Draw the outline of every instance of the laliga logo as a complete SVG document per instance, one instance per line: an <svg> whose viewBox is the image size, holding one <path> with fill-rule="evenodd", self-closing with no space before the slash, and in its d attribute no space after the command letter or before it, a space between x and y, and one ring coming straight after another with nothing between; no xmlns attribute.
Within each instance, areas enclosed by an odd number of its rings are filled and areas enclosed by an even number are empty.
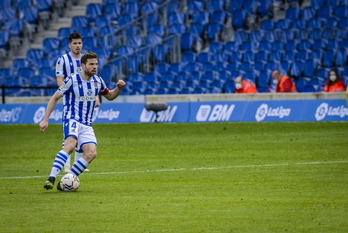
<svg viewBox="0 0 348 233"><path fill-rule="evenodd" d="M324 102L325 103L320 104L317 109L315 115L316 120L318 121L322 120L327 116L338 116L342 118L346 116L348 116L348 108L344 108L346 107L343 105L336 107L329 106L328 104Z"/></svg>
<svg viewBox="0 0 348 233"><path fill-rule="evenodd" d="M111 121L118 118L120 114L120 111L114 111L113 109L109 109L104 111L99 108L95 108L93 114L92 118L92 122L93 122L97 119L106 119L110 121Z"/></svg>
<svg viewBox="0 0 348 233"><path fill-rule="evenodd" d="M256 121L259 121L257 122L264 120L266 116L271 117L276 117L283 118L290 115L291 109L289 108L283 108L283 106L278 107L273 109L266 104L261 104L259 108L257 110L255 116Z"/></svg>
<svg viewBox="0 0 348 233"><path fill-rule="evenodd" d="M327 114L329 105L327 103L323 103L319 105L316 111L315 116L316 120L319 121L323 119L324 119Z"/></svg>
<svg viewBox="0 0 348 233"><path fill-rule="evenodd" d="M39 123L43 120L46 109L45 107L39 107L41 108L37 109L34 115L33 119L34 123ZM53 110L51 114L49 119L55 119L53 120L57 121L62 119L62 111L56 109L54 110Z"/></svg>

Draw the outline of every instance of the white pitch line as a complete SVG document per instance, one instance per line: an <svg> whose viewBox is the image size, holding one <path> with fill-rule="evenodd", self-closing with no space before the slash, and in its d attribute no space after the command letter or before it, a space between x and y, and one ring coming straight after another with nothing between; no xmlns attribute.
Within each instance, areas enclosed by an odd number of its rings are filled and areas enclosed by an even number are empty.
<svg viewBox="0 0 348 233"><path fill-rule="evenodd" d="M90 173L83 173L87 175L89 174L98 175L119 174L143 173L160 172L172 172L177 171L208 170L219 170L223 169L240 168L244 168L265 167L273 167L280 166L301 165L306 165L325 164L346 163L348 163L348 161L325 161L323 162L309 162L297 163L289 164L291 163L277 164L272 164L250 165L241 165L222 167L207 167L193 168L185 169L187 168L171 169L151 170L129 171L110 172ZM0 177L0 181L2 179L21 179L40 178L44 178L48 176L25 176L23 177Z"/></svg>

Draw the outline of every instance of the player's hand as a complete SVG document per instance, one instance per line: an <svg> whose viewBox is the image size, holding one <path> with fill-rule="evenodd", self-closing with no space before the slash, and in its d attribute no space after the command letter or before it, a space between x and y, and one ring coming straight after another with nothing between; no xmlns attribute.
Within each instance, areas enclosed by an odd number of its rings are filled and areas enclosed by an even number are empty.
<svg viewBox="0 0 348 233"><path fill-rule="evenodd" d="M95 108L99 107L100 105L100 101L99 96L96 96Z"/></svg>
<svg viewBox="0 0 348 233"><path fill-rule="evenodd" d="M45 131L48 126L48 122L44 120L39 124L40 128L40 131L43 132Z"/></svg>
<svg viewBox="0 0 348 233"><path fill-rule="evenodd" d="M118 88L123 89L125 87L126 83L122 80L118 80L117 84L116 85Z"/></svg>

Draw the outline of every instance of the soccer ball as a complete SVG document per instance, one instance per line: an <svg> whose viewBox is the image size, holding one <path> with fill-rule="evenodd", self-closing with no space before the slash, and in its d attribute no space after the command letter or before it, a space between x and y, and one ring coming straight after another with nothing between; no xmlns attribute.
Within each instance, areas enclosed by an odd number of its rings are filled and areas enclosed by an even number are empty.
<svg viewBox="0 0 348 233"><path fill-rule="evenodd" d="M73 192L78 190L80 183L79 179L76 175L68 173L69 174L64 175L61 179L59 185L61 190L67 192Z"/></svg>

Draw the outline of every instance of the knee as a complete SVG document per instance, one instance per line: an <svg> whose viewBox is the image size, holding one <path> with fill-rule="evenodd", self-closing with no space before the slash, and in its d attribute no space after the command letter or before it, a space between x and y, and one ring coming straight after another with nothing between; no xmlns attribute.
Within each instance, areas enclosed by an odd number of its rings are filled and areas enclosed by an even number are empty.
<svg viewBox="0 0 348 233"><path fill-rule="evenodd" d="M86 159L89 163L90 162L97 156L97 154L95 150L93 151L89 151L86 153L85 154Z"/></svg>

